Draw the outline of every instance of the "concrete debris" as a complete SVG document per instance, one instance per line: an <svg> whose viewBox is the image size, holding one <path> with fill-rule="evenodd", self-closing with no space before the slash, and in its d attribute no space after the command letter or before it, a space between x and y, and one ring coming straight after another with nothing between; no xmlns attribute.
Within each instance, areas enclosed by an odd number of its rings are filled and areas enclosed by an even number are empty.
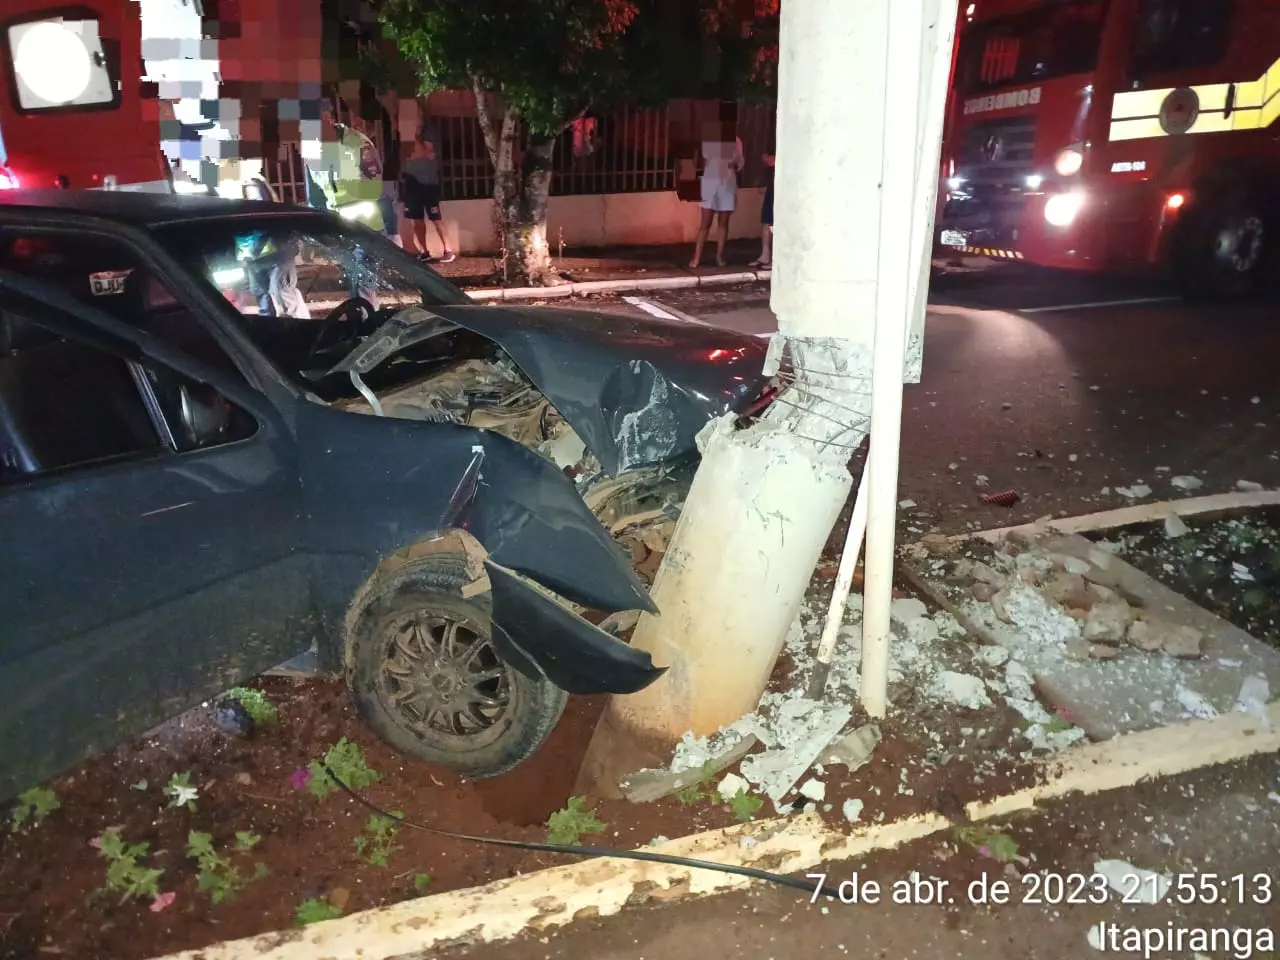
<svg viewBox="0 0 1280 960"><path fill-rule="evenodd" d="M1172 878L1152 871L1137 867L1125 861L1108 859L1096 861L1093 866L1093 873L1105 877L1109 888L1124 897L1126 902L1137 901L1149 905L1161 902L1172 887ZM1135 890L1135 877L1138 882Z"/></svg>
<svg viewBox="0 0 1280 960"><path fill-rule="evenodd" d="M842 813L845 819L850 822L855 822L860 818L865 802L860 799L852 798L845 801L842 806Z"/></svg>
<svg viewBox="0 0 1280 960"><path fill-rule="evenodd" d="M983 562L965 558L958 561L954 567L954 573L957 578L977 581L999 587L1004 583L1006 578L989 565Z"/></svg>
<svg viewBox="0 0 1280 960"><path fill-rule="evenodd" d="M1089 644L1088 651L1089 657L1093 659L1104 660L1109 660L1117 658L1120 654L1120 647L1097 643Z"/></svg>
<svg viewBox="0 0 1280 960"><path fill-rule="evenodd" d="M1265 488L1262 484L1241 479L1237 481L1236 488L1243 492L1262 492Z"/></svg>
<svg viewBox="0 0 1280 960"><path fill-rule="evenodd" d="M1240 563L1232 561L1232 575L1233 579L1243 582L1254 582L1255 579L1247 567Z"/></svg>
<svg viewBox="0 0 1280 960"><path fill-rule="evenodd" d="M1021 584L1015 584L1009 589L1005 607L1011 624L1018 627L1029 636L1043 643L1064 647L1068 640L1082 635L1079 623L1064 613L1061 608L1051 604L1036 590Z"/></svg>
<svg viewBox="0 0 1280 960"><path fill-rule="evenodd" d="M819 780L811 778L801 785L798 791L800 795L811 801L818 802L825 800L826 792L825 784Z"/></svg>
<svg viewBox="0 0 1280 960"><path fill-rule="evenodd" d="M1086 609L1087 605L1084 601L1087 597L1085 580L1079 573L1060 572L1055 574L1046 580L1041 588L1045 596L1051 600L1063 606L1072 606Z"/></svg>
<svg viewBox="0 0 1280 960"><path fill-rule="evenodd" d="M631 802L640 803L652 802L697 783L704 778L704 766L708 764L711 772L716 773L737 762L759 743L756 736L732 730L722 732L707 738L695 738L687 733L678 745L670 768L639 770L622 779L619 786L624 797Z"/></svg>
<svg viewBox="0 0 1280 960"><path fill-rule="evenodd" d="M1188 492L1200 489L1203 485L1203 480L1193 476L1180 475L1171 477L1170 483L1176 488Z"/></svg>
<svg viewBox="0 0 1280 960"><path fill-rule="evenodd" d="M749 785L747 781L738 775L730 773L725 776L720 782L717 788L718 793L722 799L728 800L735 796L740 792L744 792L749 789Z"/></svg>
<svg viewBox="0 0 1280 960"><path fill-rule="evenodd" d="M670 842L670 838L663 835L659 835L651 839L648 845L652 847L660 846L666 843Z"/></svg>
<svg viewBox="0 0 1280 960"><path fill-rule="evenodd" d="M1269 684L1265 677L1258 675L1252 675L1244 679L1234 708L1235 712L1245 713L1259 720L1265 728L1270 729L1270 716L1267 708L1270 698Z"/></svg>
<svg viewBox="0 0 1280 960"><path fill-rule="evenodd" d="M1164 519L1164 531L1167 538L1175 539L1184 536L1190 532L1189 526L1178 515L1170 515Z"/></svg>
<svg viewBox="0 0 1280 960"><path fill-rule="evenodd" d="M915 500L905 499L898 502L899 508L906 510L917 506Z"/></svg>
<svg viewBox="0 0 1280 960"><path fill-rule="evenodd" d="M974 583L971 589L971 593L974 598L981 602L990 603L997 592L995 586L989 583L979 581Z"/></svg>
<svg viewBox="0 0 1280 960"><path fill-rule="evenodd" d="M1010 655L1008 649L1002 646L992 644L979 647L976 654L979 659L990 666L995 667L1003 666L1009 659Z"/></svg>
<svg viewBox="0 0 1280 960"><path fill-rule="evenodd" d="M1140 650L1147 652L1154 652L1161 649L1163 642L1163 635L1156 625L1156 621L1146 620L1138 620L1130 625L1127 637L1131 645Z"/></svg>
<svg viewBox="0 0 1280 960"><path fill-rule="evenodd" d="M991 598L990 603L998 619L1005 623L1013 624L1014 622L1008 609L1008 605L1009 595L1008 591L1001 590L996 592Z"/></svg>
<svg viewBox="0 0 1280 960"><path fill-rule="evenodd" d="M1061 559L1062 567L1067 573L1077 575L1082 577L1090 572L1090 564L1086 561L1076 557L1068 556Z"/></svg>
<svg viewBox="0 0 1280 960"><path fill-rule="evenodd" d="M1144 484L1137 484L1127 487L1116 487L1115 492L1128 499L1141 499L1151 495L1153 489Z"/></svg>
<svg viewBox="0 0 1280 960"><path fill-rule="evenodd" d="M798 698L783 704L765 734L772 741L771 748L745 758L739 768L742 775L776 803L789 792L852 717L851 707L845 704L827 705Z"/></svg>
<svg viewBox="0 0 1280 960"><path fill-rule="evenodd" d="M1089 611L1082 625L1081 634L1083 639L1092 643L1117 646L1124 641L1132 616L1131 610L1127 603L1119 602L1095 604Z"/></svg>
<svg viewBox="0 0 1280 960"><path fill-rule="evenodd" d="M742 836L739 841L741 849L748 849L757 845L758 841L754 837L746 836Z"/></svg>
<svg viewBox="0 0 1280 960"><path fill-rule="evenodd" d="M870 761L873 751L880 741L882 733L875 724L868 724L854 730L833 743L820 755L822 765L844 765L852 773Z"/></svg>
<svg viewBox="0 0 1280 960"><path fill-rule="evenodd" d="M1220 715L1218 711L1209 703L1205 697L1179 683L1175 691L1175 696L1178 702L1188 716L1199 719L1213 719Z"/></svg>
<svg viewBox="0 0 1280 960"><path fill-rule="evenodd" d="M945 702L968 709L975 710L991 705L984 683L980 677L949 671L941 671L935 678L929 693L934 697Z"/></svg>
<svg viewBox="0 0 1280 960"><path fill-rule="evenodd" d="M920 541L928 553L934 556L952 556L958 548L957 544L944 534L928 534Z"/></svg>
<svg viewBox="0 0 1280 960"><path fill-rule="evenodd" d="M895 598L891 599L891 620L905 626L918 619L927 617L929 608L921 601L914 598Z"/></svg>
<svg viewBox="0 0 1280 960"><path fill-rule="evenodd" d="M1179 659L1199 659L1202 655L1203 632L1186 625L1168 624L1161 641L1161 648L1170 655Z"/></svg>

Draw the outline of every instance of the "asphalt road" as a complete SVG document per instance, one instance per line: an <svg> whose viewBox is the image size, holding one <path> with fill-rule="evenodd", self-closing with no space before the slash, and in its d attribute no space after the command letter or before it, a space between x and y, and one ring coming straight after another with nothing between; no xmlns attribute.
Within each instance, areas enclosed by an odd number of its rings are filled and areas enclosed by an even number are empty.
<svg viewBox="0 0 1280 960"><path fill-rule="evenodd" d="M906 520L950 532L1034 519L1049 514L1093 512L1131 503L1115 488L1146 484L1153 500L1187 495L1170 484L1173 475L1197 475L1204 483L1199 495L1233 490L1239 480L1280 488L1280 302L1226 307L1187 304L1152 282L1058 274L1014 265L935 276L927 322L922 383L905 388L900 496L917 504ZM721 290L656 292L643 300L686 319L764 336L776 329L765 285L752 285ZM984 505L980 494L1015 489L1021 499L1012 509Z"/></svg>

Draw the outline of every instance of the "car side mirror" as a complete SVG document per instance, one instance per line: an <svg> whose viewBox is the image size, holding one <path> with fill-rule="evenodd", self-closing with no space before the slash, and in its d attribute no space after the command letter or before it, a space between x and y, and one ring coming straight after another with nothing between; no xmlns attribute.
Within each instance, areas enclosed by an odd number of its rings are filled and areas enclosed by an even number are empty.
<svg viewBox="0 0 1280 960"><path fill-rule="evenodd" d="M232 412L227 403L212 389L183 384L179 389L180 417L184 431L193 447L199 448L219 439L231 424Z"/></svg>

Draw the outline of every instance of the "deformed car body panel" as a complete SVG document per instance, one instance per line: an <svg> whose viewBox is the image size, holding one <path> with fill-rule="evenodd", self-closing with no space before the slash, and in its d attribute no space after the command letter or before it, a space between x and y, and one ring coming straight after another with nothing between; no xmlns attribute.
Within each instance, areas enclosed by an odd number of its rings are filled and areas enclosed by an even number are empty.
<svg viewBox="0 0 1280 960"><path fill-rule="evenodd" d="M385 324L331 371L364 373L397 351L438 333L442 319L483 336L501 348L566 420L598 460L603 470L613 476L687 455L696 449L695 438L707 422L729 412L743 412L766 390L770 379L762 373L768 345L759 338L714 328L644 317L629 317L555 308L442 305L429 309L409 308Z"/></svg>
<svg viewBox="0 0 1280 960"><path fill-rule="evenodd" d="M626 645L522 581L511 572L487 559L485 565L492 591L493 642L505 659L528 676L545 678L571 694L629 694L645 688L663 674L667 668L654 666L648 653Z"/></svg>
<svg viewBox="0 0 1280 960"><path fill-rule="evenodd" d="M342 584L327 578L324 593L345 604L382 559L426 538L460 528L471 534L497 563L530 578L575 604L609 613L632 609L656 612L652 599L624 554L589 509L570 480L545 458L498 434L452 424L355 415L305 402L296 411L307 518L307 549L323 566L344 555L353 558Z"/></svg>

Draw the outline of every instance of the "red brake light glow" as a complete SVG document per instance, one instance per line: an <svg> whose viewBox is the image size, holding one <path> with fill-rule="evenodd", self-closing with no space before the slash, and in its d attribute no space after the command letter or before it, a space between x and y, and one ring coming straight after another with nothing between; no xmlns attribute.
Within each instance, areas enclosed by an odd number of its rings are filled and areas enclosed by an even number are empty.
<svg viewBox="0 0 1280 960"><path fill-rule="evenodd" d="M20 182L17 176L12 171L5 167L0 166L0 190L13 189L20 189Z"/></svg>

